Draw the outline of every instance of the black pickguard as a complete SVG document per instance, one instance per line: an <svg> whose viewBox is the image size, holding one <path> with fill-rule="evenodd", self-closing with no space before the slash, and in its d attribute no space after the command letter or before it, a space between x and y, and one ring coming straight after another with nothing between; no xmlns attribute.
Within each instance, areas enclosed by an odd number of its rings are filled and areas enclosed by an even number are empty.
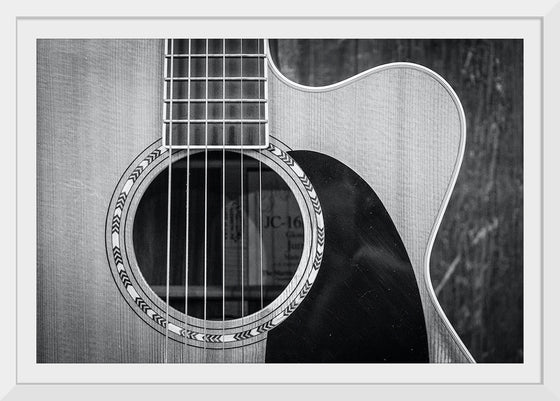
<svg viewBox="0 0 560 401"><path fill-rule="evenodd" d="M390 363L429 362L426 328L418 288L410 261L401 239L388 213L371 187L351 169L329 156L309 151L291 151L291 155L308 175L320 199L325 219L326 241L323 261L316 281L301 305L280 325L267 335L266 362L304 362L308 363L337 362Z"/></svg>

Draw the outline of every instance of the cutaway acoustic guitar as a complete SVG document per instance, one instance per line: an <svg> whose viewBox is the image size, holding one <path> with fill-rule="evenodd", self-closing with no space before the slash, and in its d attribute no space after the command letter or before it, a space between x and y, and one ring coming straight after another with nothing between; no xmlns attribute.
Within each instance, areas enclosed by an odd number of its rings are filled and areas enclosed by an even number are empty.
<svg viewBox="0 0 560 401"><path fill-rule="evenodd" d="M431 248L460 166L465 142L465 120L459 98L439 75L421 66L408 63L387 64L325 87L304 87L285 78L270 58L268 40L172 39L168 40L39 40L37 55L37 244L37 362L270 363L349 363L472 362L472 358L441 311L431 286L428 268Z"/></svg>

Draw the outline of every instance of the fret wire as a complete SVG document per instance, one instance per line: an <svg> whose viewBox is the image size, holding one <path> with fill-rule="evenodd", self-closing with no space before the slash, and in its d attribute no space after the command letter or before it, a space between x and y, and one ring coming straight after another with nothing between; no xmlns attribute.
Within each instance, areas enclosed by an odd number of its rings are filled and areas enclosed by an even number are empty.
<svg viewBox="0 0 560 401"><path fill-rule="evenodd" d="M237 58L241 57L256 58L265 58L267 54L225 54L226 58ZM222 58L224 55L222 54L191 54L190 57L193 58L202 58L208 56L208 58ZM185 58L189 57L189 54L174 54L172 58ZM171 54L166 54L165 57L167 58L171 58Z"/></svg>
<svg viewBox="0 0 560 401"><path fill-rule="evenodd" d="M210 103L242 103L240 102L247 103L267 103L267 99L238 99L240 98L234 99L204 99L200 98L194 99L190 99L164 99L164 102L167 103L173 102L174 103L189 103L187 102L196 103L205 103L206 101Z"/></svg>
<svg viewBox="0 0 560 401"><path fill-rule="evenodd" d="M217 141L213 142L209 142L208 146L205 145L203 140L198 143L194 143L189 146L177 144L173 145L174 150L184 149L188 149L192 150L196 149L199 150L203 150L207 148L211 150L221 150L223 147L223 145ZM243 146L243 150L256 150L262 148L262 145L259 145L255 140L255 144L246 144ZM233 149L237 150L241 149L241 145L232 144L234 145L227 145L227 149ZM247 134L244 135L246 138Z"/></svg>
<svg viewBox="0 0 560 401"><path fill-rule="evenodd" d="M266 81L267 79L263 77L165 77L165 81L223 81L224 79L227 81Z"/></svg>
<svg viewBox="0 0 560 401"><path fill-rule="evenodd" d="M229 123L242 123L249 124L254 123L252 124L263 123L268 123L268 121L264 119L243 119L245 120L237 119L198 119L194 120L182 119L177 119L173 120L165 119L164 122L165 124L174 123L172 124L178 123L182 124L185 123L189 123L193 124L200 123L220 123L224 122Z"/></svg>

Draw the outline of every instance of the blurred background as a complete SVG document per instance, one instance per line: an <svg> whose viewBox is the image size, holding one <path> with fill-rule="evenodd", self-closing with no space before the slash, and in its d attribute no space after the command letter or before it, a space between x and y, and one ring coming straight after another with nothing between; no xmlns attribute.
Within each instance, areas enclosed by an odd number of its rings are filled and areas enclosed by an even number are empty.
<svg viewBox="0 0 560 401"><path fill-rule="evenodd" d="M449 39L427 40L400 40L331 39L327 40L271 40L272 55L283 74L294 81L305 85L320 86L336 82L373 67L391 62L404 61L421 64L440 74L453 88L462 102L467 122L467 138L465 155L458 179L434 246L430 265L433 287L444 311L477 362L523 362L523 40L459 40Z"/></svg>

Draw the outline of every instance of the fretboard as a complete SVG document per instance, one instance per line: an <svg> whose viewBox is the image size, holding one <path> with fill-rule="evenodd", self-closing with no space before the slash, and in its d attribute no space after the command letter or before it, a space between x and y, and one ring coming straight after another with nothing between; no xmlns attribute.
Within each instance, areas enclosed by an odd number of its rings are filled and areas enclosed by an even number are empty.
<svg viewBox="0 0 560 401"><path fill-rule="evenodd" d="M260 39L168 39L165 43L163 124L163 140L165 145L175 148L265 148L268 142L267 67L264 40Z"/></svg>

